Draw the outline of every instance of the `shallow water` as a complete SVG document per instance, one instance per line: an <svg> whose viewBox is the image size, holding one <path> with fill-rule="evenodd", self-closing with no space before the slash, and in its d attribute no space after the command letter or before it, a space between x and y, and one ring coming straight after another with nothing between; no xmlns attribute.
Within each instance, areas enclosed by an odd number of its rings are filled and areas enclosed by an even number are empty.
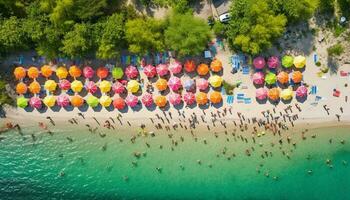
<svg viewBox="0 0 350 200"><path fill-rule="evenodd" d="M257 144L254 145L255 151L250 157L245 155L245 149L250 148L253 144L234 140L232 135L226 136L222 134L217 138L205 133L197 142L188 135L184 136L185 140L181 142L179 136L175 134L174 139L178 140L178 145L171 151L171 141L164 133L153 137L141 137L136 139L136 144L131 144L129 135L118 133L108 133L106 137L102 138L97 134L92 134L84 130L54 130L54 136L39 131L34 128L24 129L24 137L15 132L11 132L1 135L5 138L0 144L0 199L350 199L350 127L339 127L312 130L308 134L308 139L299 141L296 148L289 144L283 144L282 149L290 155L291 159L283 156L275 138L265 136L257 139ZM266 150L274 155L263 159L261 155ZM332 159L333 169L326 165L326 159ZM134 152L146 153L139 158L133 157ZM268 144L274 139L276 144L273 148ZM36 142L32 140L31 133L36 135ZM65 138L69 136L75 141L70 142ZM310 136L317 132L317 136L314 140ZM226 159L234 153L237 157ZM227 149L226 153L222 154L223 147ZM333 138L333 144L329 143L329 138ZM339 143L342 139L346 140L345 144ZM203 144L205 134L207 144ZM132 161L137 162L137 166L133 166ZM312 170L313 174L308 174L307 170ZM59 176L60 172L64 172L64 176ZM162 168L159 173L156 167ZM149 144L149 148L145 145L145 141ZM159 145L163 145L163 149L159 149ZM197 160L201 160L201 164L197 164ZM264 144L261 148L258 143Z"/></svg>

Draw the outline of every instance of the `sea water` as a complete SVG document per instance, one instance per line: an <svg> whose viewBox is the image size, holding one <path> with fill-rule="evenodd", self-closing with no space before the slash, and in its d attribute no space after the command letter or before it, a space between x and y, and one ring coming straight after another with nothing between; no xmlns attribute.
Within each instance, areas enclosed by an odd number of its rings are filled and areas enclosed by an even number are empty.
<svg viewBox="0 0 350 200"><path fill-rule="evenodd" d="M115 133L111 131L104 137L78 128L69 130L56 128L53 135L40 131L35 128L28 128L23 130L24 136L14 132L9 132L1 135L4 139L0 144L0 199L132 199L317 199L350 199L350 127L338 127L309 130L306 141L299 139L295 148L292 144L285 144L279 147L277 139L269 136L258 138L251 156L245 155L245 150L253 145L222 134L217 139L211 133L202 133L196 142L189 134L184 136L183 142L174 134L174 138L178 141L178 145L174 145L166 134L157 133L155 137L138 137L134 143L130 142L130 133ZM271 152L272 156L261 158L265 151ZM290 155L290 159L281 153L282 149ZM272 139L276 144L273 148L270 144ZM326 164L327 159L331 159L331 165ZM139 158L133 156L135 152L139 153ZM312 134L316 134L317 138L311 138ZM346 140L343 145L340 140Z"/></svg>

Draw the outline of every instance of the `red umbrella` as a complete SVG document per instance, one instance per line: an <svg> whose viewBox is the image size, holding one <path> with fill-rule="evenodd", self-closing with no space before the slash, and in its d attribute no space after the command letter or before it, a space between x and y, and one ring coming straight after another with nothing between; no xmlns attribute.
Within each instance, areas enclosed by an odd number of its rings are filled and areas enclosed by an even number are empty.
<svg viewBox="0 0 350 200"><path fill-rule="evenodd" d="M168 84L169 88L173 90L174 91L175 91L179 90L182 86L182 84L180 78L176 77L177 76L173 76L169 79Z"/></svg>
<svg viewBox="0 0 350 200"><path fill-rule="evenodd" d="M60 79L58 86L59 84L60 89L65 90L69 90L71 86L70 82L68 80L64 79L62 79L61 81Z"/></svg>
<svg viewBox="0 0 350 200"><path fill-rule="evenodd" d="M90 93L93 94L98 90L97 86L93 81L89 81L85 86L86 90Z"/></svg>
<svg viewBox="0 0 350 200"><path fill-rule="evenodd" d="M125 103L124 99L120 98L122 97L119 97L115 98L113 102L113 106L119 110L120 110L124 109L126 104Z"/></svg>
<svg viewBox="0 0 350 200"><path fill-rule="evenodd" d="M144 67L144 71L143 69L145 75L150 78L154 77L157 73L156 69L155 67L151 65L148 65Z"/></svg>
<svg viewBox="0 0 350 200"><path fill-rule="evenodd" d="M174 105L178 105L182 102L182 98L180 94L174 93L172 94L170 94L169 99L170 103Z"/></svg>
<svg viewBox="0 0 350 200"><path fill-rule="evenodd" d="M186 104L190 105L195 103L196 101L196 99L194 93L190 92L186 93L185 92L184 98L184 102L185 100Z"/></svg>
<svg viewBox="0 0 350 200"><path fill-rule="evenodd" d="M84 77L88 79L93 78L95 72L94 71L90 66L86 66L85 68L84 66L83 73Z"/></svg>
<svg viewBox="0 0 350 200"><path fill-rule="evenodd" d="M156 70L159 76L164 76L168 74L169 73L168 66L165 64L159 64L156 68Z"/></svg>
<svg viewBox="0 0 350 200"><path fill-rule="evenodd" d="M134 95L130 94L126 97L125 101L127 105L131 107L135 107L138 103L138 98Z"/></svg>
<svg viewBox="0 0 350 200"><path fill-rule="evenodd" d="M125 88L123 84L117 81L118 82L115 82L112 86L112 90L115 92L113 93L120 94L125 92Z"/></svg>
<svg viewBox="0 0 350 200"><path fill-rule="evenodd" d="M139 73L136 67L131 65L129 66L125 69L125 73L127 77L131 79L136 78L139 74Z"/></svg>
<svg viewBox="0 0 350 200"><path fill-rule="evenodd" d="M185 71L188 72L192 72L196 70L196 65L194 61L192 60L187 60L184 65Z"/></svg>
<svg viewBox="0 0 350 200"><path fill-rule="evenodd" d="M182 69L182 64L178 61L174 61L174 62L170 64L169 68L172 73L175 74L181 73Z"/></svg>
<svg viewBox="0 0 350 200"><path fill-rule="evenodd" d="M148 107L152 106L154 101L153 100L153 96L149 93L145 93L147 94L143 95L142 99L142 103L147 107Z"/></svg>
<svg viewBox="0 0 350 200"><path fill-rule="evenodd" d="M97 76L101 79L103 79L107 77L109 73L109 72L108 68L104 67L99 67L96 72Z"/></svg>

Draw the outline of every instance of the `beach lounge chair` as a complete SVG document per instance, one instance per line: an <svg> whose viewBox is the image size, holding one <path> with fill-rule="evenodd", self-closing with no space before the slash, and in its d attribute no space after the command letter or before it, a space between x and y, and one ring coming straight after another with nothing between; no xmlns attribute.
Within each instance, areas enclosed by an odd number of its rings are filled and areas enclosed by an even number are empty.
<svg viewBox="0 0 350 200"><path fill-rule="evenodd" d="M322 98L321 96L316 96L315 98L315 102L317 102L323 99Z"/></svg>
<svg viewBox="0 0 350 200"><path fill-rule="evenodd" d="M249 75L250 70L248 66L244 66L242 69L243 76L244 75Z"/></svg>
<svg viewBox="0 0 350 200"><path fill-rule="evenodd" d="M232 104L234 100L234 97L232 95L228 95L226 100L228 104Z"/></svg>
<svg viewBox="0 0 350 200"><path fill-rule="evenodd" d="M318 89L317 86L312 86L311 89L310 94L314 95L317 94Z"/></svg>
<svg viewBox="0 0 350 200"><path fill-rule="evenodd" d="M315 52L313 56L314 63L317 63L318 61L318 56Z"/></svg>
<svg viewBox="0 0 350 200"><path fill-rule="evenodd" d="M244 101L245 104L251 104L252 101L251 98L245 98Z"/></svg>

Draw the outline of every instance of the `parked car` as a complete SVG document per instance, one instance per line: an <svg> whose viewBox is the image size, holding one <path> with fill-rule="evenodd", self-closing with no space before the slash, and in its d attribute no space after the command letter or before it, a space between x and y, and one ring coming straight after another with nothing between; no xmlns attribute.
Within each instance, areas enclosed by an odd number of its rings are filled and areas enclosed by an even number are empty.
<svg viewBox="0 0 350 200"><path fill-rule="evenodd" d="M223 23L225 23L229 21L230 19L230 13L223 13L225 14L221 14L219 17L219 21Z"/></svg>

